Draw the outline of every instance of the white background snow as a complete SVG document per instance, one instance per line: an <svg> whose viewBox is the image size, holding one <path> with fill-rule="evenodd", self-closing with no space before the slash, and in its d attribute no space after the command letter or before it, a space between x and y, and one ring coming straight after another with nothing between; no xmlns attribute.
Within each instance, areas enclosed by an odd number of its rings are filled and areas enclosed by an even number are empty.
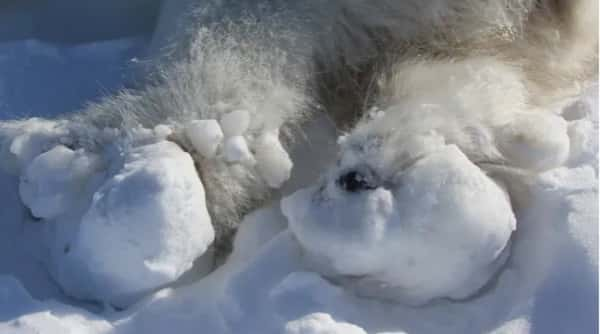
<svg viewBox="0 0 600 334"><path fill-rule="evenodd" d="M357 297L306 268L302 252L276 201L246 217L236 238L234 253L223 267L200 280L212 260L209 253L192 264L212 240L212 227L203 202L204 190L187 155L176 146L163 141L140 147L124 157L101 158L60 145L41 155L44 139L20 132L17 143L7 148L0 142L0 280L0 333L287 333L291 334L360 333L597 333L598 318L598 95L596 86L561 112L569 127L571 155L567 166L543 173L530 187L532 199L519 227L519 241L509 262L492 289L477 297L460 302L440 301L418 308ZM54 116L76 110L87 102L133 83L151 33L157 2L130 1L126 6L109 1L94 8L92 2L60 0L53 7L42 1L28 1L0 8L0 121L30 116ZM235 142L247 117L242 110L220 124L230 144L225 154L233 160L245 160L244 143ZM335 143L327 131L327 124L315 124L308 146L323 147L323 161L327 160ZM267 172L275 186L285 179L292 164L283 158L277 170ZM311 179L304 165L296 164L288 189ZM264 137L265 150L281 150L274 133ZM21 179L12 172L18 166L27 166ZM49 127L46 136L60 135L60 128ZM37 129L48 126L34 120L30 126ZM277 155L265 151L260 161ZM79 229L73 229L73 221L82 221ZM77 204L91 200L90 208ZM211 147L202 148L209 154L214 154Z"/></svg>

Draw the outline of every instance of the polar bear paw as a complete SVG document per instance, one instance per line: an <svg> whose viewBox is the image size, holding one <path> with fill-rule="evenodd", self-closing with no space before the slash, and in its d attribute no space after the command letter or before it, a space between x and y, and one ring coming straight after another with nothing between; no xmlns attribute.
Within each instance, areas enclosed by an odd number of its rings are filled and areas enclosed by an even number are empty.
<svg viewBox="0 0 600 334"><path fill-rule="evenodd" d="M197 174L192 158L177 145L161 138L169 134L166 128L157 127L149 135L155 139L132 147L94 151L75 147L62 139L70 137L67 129L55 122L32 119L13 126L0 124L0 156L4 162L11 161L9 171L19 176L19 195L23 205L35 220L44 224L28 225L27 233L33 233L47 251L39 255L41 261L65 293L79 299L102 301L121 307L127 306L150 291L176 280L201 256L210 264L208 248L214 239L214 231L206 206L204 186Z"/></svg>

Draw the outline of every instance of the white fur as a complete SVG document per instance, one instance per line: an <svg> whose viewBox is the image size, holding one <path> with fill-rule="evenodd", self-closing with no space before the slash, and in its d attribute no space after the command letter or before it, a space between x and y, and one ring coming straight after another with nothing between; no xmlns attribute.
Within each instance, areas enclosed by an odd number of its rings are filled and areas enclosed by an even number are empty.
<svg viewBox="0 0 600 334"><path fill-rule="evenodd" d="M597 45L591 25L567 19L560 24L554 20L561 16L584 22L594 15L580 10L592 2L577 1L560 3L567 12L555 13L531 7L529 15L548 15L546 23L538 16L528 19L537 26L528 27L525 21L521 31L512 31L508 41L475 43L464 52L457 51L456 58L425 56L393 59L375 79L369 102L379 110L374 117L368 114L342 139L339 160L316 185L299 191L282 202L282 210L289 220L291 229L305 251L307 264L313 269L362 295L394 300L410 304L422 304L437 298L464 299L474 295L493 279L510 253L510 239L518 208L511 206L525 195L502 186L495 166L521 173L520 182L526 182L528 174L557 167L565 163L569 155L570 144L565 120L551 112L550 103L571 94L582 78L591 73L585 62L597 57L588 45L576 47L583 36L590 45ZM448 151L448 147L460 150L474 165L453 166L454 157L439 153ZM540 37L541 33L556 34L554 42ZM353 186L347 186L346 177L355 174ZM566 52L558 52L558 45L569 45ZM548 55L542 54L539 49L550 51ZM539 81L542 76L552 82ZM427 167L435 160L435 168ZM508 190L507 197L499 189Z"/></svg>
<svg viewBox="0 0 600 334"><path fill-rule="evenodd" d="M151 129L169 126L168 139L177 143L194 157L198 171L206 188L208 205L219 240L227 239L242 215L268 198L271 188L279 186L289 175L291 163L278 139L265 134L285 134L314 110L322 109L332 114L342 128L356 128L342 148L345 152L378 140L385 160L380 164L391 173L423 154L421 136L435 131L446 143L455 144L471 161L499 163L530 168L508 150L506 135L518 138L525 129L512 125L520 116L555 100L561 91L589 77L589 66L596 58L597 0L511 0L489 1L406 0L262 1L186 1L170 0L165 2L150 52L152 65L143 86L107 98L60 122L61 134L22 134L28 122L3 124L3 146L13 147L18 138L30 140L43 136L47 150L66 139L70 147L96 152L115 146L123 150L157 140L161 135ZM189 122L210 119L221 120L226 114L239 109L247 110L250 122L243 138L258 160L252 164L233 163L220 154L202 156L184 130ZM551 145L546 142L557 138L537 138L522 145L559 157L534 169L550 168L563 162L565 146L561 139ZM376 104L384 108L386 116L372 122L363 121L356 125L356 116ZM260 171L286 169L271 180ZM277 154L262 154L273 149Z"/></svg>

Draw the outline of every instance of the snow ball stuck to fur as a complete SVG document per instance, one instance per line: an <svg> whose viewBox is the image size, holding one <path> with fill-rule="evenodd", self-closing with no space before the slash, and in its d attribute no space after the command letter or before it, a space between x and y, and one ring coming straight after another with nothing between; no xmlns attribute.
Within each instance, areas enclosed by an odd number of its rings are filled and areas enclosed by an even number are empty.
<svg viewBox="0 0 600 334"><path fill-rule="evenodd" d="M510 163L522 168L533 170L545 170L560 166L565 162L569 155L570 145L570 140L568 134L566 121L562 117L548 113L532 112L518 115L512 122L502 128L498 137L499 142L498 144L501 151Z"/></svg>
<svg viewBox="0 0 600 334"><path fill-rule="evenodd" d="M283 147L279 139L279 132L276 130L263 133L257 140L255 146L255 157L258 171L270 187L277 188L281 186L290 177L293 164L288 154Z"/></svg>
<svg viewBox="0 0 600 334"><path fill-rule="evenodd" d="M597 129L595 130L593 123L587 120L577 120L569 123L568 132L570 140L570 159L573 163L583 157L593 157L598 151L598 133Z"/></svg>
<svg viewBox="0 0 600 334"><path fill-rule="evenodd" d="M366 332L361 328L352 324L343 322L336 322L328 313L313 313L296 320L288 322L285 326L285 334L366 334Z"/></svg>
<svg viewBox="0 0 600 334"><path fill-rule="evenodd" d="M51 148L61 141L61 138L65 138L67 131L63 123L34 118L32 118L23 122L18 125L18 132L10 143L9 147L9 151L16 160L18 165L22 168L31 162L35 157Z"/></svg>
<svg viewBox="0 0 600 334"><path fill-rule="evenodd" d="M155 135L159 138L161 139L165 139L172 134L173 131L172 130L169 126L162 124L155 126L153 130Z"/></svg>
<svg viewBox="0 0 600 334"><path fill-rule="evenodd" d="M170 142L160 142L155 144L138 147L126 153L121 166L96 192L89 208L82 218L79 230L70 248L63 256L57 280L67 293L78 298L106 301L118 304L128 304L129 298L173 281L189 269L196 258L205 252L214 239L214 231L206 208L204 188L195 170L193 160L175 144Z"/></svg>
<svg viewBox="0 0 600 334"><path fill-rule="evenodd" d="M376 106L372 106L367 112L367 117L372 120L380 118L384 116L385 116L385 111L380 109Z"/></svg>
<svg viewBox="0 0 600 334"><path fill-rule="evenodd" d="M250 114L245 110L236 110L226 114L222 117L220 121L221 127L226 138L227 137L240 136L244 134L248 128L250 123Z"/></svg>
<svg viewBox="0 0 600 334"><path fill-rule="evenodd" d="M96 156L81 151L74 151L60 144L49 151L36 156L26 168L20 179L19 188L21 199L35 217L39 218L52 219L70 208L78 199L85 187L87 178L98 168L99 161Z"/></svg>
<svg viewBox="0 0 600 334"><path fill-rule="evenodd" d="M306 259L315 270L327 276L338 278L362 295L398 300L404 303L419 305L439 297L466 298L484 285L503 263L507 254L505 250L516 223L509 200L505 192L455 146L449 145L424 157L406 170L398 170L397 175L380 186L349 193L337 183L340 173L333 172L324 184L298 191L282 201L282 211L288 219L290 228L307 254Z"/></svg>
<svg viewBox="0 0 600 334"><path fill-rule="evenodd" d="M196 151L206 158L211 158L215 156L219 145L223 139L224 135L220 126L216 120L193 120L185 127L185 133Z"/></svg>
<svg viewBox="0 0 600 334"><path fill-rule="evenodd" d="M223 154L226 161L232 163L247 163L249 164L253 162L253 157L249 149L245 139L241 136L235 136L227 139L226 140L223 147Z"/></svg>

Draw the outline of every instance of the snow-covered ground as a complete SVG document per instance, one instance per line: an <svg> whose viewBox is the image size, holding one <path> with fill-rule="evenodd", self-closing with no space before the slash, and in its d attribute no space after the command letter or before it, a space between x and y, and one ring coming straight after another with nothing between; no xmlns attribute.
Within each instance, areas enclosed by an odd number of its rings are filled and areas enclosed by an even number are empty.
<svg viewBox="0 0 600 334"><path fill-rule="evenodd" d="M84 103L114 91L132 76L131 71L138 67L135 59L145 42L145 37L137 36L114 40L93 42L84 44L70 45L53 44L34 39L0 42L0 120L4 120L30 116L53 116L70 112L82 107Z"/></svg>
<svg viewBox="0 0 600 334"><path fill-rule="evenodd" d="M360 249L361 241L345 239L344 235L316 234L304 219L313 208L303 206L302 191L265 206L245 217L236 237L234 251L225 264L206 276L213 255L206 251L214 234L204 202L204 190L188 154L164 139L169 130L160 127L141 135L139 146L125 151L109 147L102 156L68 148L69 144L46 146L64 133L64 124L33 119L17 126L0 122L0 333L251 333L326 334L380 333L596 333L598 321L598 85L559 112L567 122L571 153L567 165L542 173L526 185L527 200L520 211L508 258L500 261L499 275L474 296L461 300L439 299L417 306L356 296L350 289L315 272L302 245L313 244L324 253L336 255L332 259L339 268L374 271L395 279L408 270L419 273L416 283L439 294L440 282L454 291L477 261L455 263L456 256L487 260L486 254L451 253L443 243L449 231L439 230L437 247L424 247L426 240L407 240L383 249ZM149 37L142 34L99 42L89 42L67 46L33 39L8 41L0 43L0 121L33 115L50 117L73 111L86 102L125 85ZM461 202L460 189L444 200L452 208L474 204L477 208L460 214L486 215L491 230L474 230L467 219L463 230L478 238L482 232L493 236L500 245L489 251L496 256L514 227L514 217L501 205L482 205L495 201L503 203L502 193L459 153L448 147L426 161L424 170L409 177L426 179L441 166L448 173L475 175L483 186L478 203ZM278 184L289 175L290 161L280 157L277 136L266 137L264 156L250 157L241 136L247 116L240 110L219 123L195 122L188 127L209 126L216 142L225 139L224 155L235 161L275 159L281 168L265 172L270 182ZM322 119L307 130L307 145L323 150L318 158L306 162L302 151L291 153L296 163L283 193L309 185L320 170L313 165L326 164L336 149L330 126ZM366 213L376 218L405 213L385 212L386 194L379 195L373 202L350 203L356 207L341 208L349 222ZM403 252L416 252L428 266L415 270L396 263ZM200 153L214 155L213 139L197 138ZM418 191L425 196L442 190L426 183ZM322 213L314 223L326 225L330 218ZM447 209L429 218L436 219L453 212ZM416 299L430 299L425 293Z"/></svg>
<svg viewBox="0 0 600 334"><path fill-rule="evenodd" d="M51 116L71 112L89 101L112 92L132 79L132 72L142 65L135 60L141 58L143 50L151 38L158 12L160 0L101 1L58 0L51 2L32 0L6 2L0 5L0 99L0 120L12 119L29 116Z"/></svg>

